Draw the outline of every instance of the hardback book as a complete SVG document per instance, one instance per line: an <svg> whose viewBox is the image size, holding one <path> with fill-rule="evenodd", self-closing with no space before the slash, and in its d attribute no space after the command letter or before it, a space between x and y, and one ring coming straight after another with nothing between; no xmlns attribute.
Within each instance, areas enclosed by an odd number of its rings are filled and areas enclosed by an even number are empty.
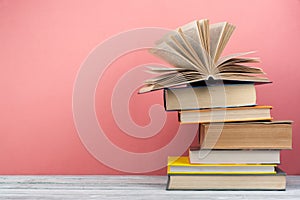
<svg viewBox="0 0 300 200"><path fill-rule="evenodd" d="M165 110L170 111L201 109L205 108L228 107L251 106L256 105L256 94L255 87L253 83L249 83L247 84L239 84L213 85L209 86L189 87L173 88L169 88L164 90L164 100Z"/></svg>
<svg viewBox="0 0 300 200"><path fill-rule="evenodd" d="M229 123L207 123L199 125L199 146L203 149L292 149L292 121L274 121L266 122L262 121L260 122L251 122Z"/></svg>
<svg viewBox="0 0 300 200"><path fill-rule="evenodd" d="M205 164L192 164L189 162L189 158L186 156L183 156L179 157L169 157L168 160L168 174L276 174L275 170L276 164Z"/></svg>
<svg viewBox="0 0 300 200"><path fill-rule="evenodd" d="M276 167L276 174L184 174L168 174L167 190L275 190L284 191L286 188L286 175L283 171Z"/></svg>
<svg viewBox="0 0 300 200"><path fill-rule="evenodd" d="M179 122L184 123L198 123L221 122L228 122L249 121L270 120L272 119L270 111L272 107L270 106L252 106L250 107L244 107L222 108L205 109L195 110L191 110L179 111L178 114Z"/></svg>
<svg viewBox="0 0 300 200"><path fill-rule="evenodd" d="M259 149L253 150L217 150L212 150L200 149L196 147L191 147L189 150L189 155L190 163L195 164L251 164L279 164L280 162L280 150L268 150L270 149L263 150Z"/></svg>
<svg viewBox="0 0 300 200"><path fill-rule="evenodd" d="M221 55L235 28L235 26L227 22L223 22L210 25L207 19L191 22L165 35L162 39L157 42L156 46L150 49L150 53L151 53L161 58L174 67L160 67L148 66L149 71L159 75L156 77L146 80L144 85L139 91L139 93L143 93L156 90L187 84L195 83L201 81L206 81L211 79L215 80L257 82L270 82L269 79L264 76L263 70L257 67L248 65L259 62L259 58L251 58L246 56L252 52L237 53L221 57Z"/></svg>

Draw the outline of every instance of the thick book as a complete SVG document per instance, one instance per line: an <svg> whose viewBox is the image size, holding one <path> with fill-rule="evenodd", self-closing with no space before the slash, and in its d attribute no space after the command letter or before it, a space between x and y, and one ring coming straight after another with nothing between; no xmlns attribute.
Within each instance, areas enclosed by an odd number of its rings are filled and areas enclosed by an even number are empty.
<svg viewBox="0 0 300 200"><path fill-rule="evenodd" d="M173 88L169 88L164 90L164 100L165 110L170 111L188 110L208 108L228 107L252 106L256 105L256 93L254 84L248 84L237 84L215 85L207 86L189 87Z"/></svg>
<svg viewBox="0 0 300 200"><path fill-rule="evenodd" d="M276 167L276 174L168 174L167 190L275 190L284 191L286 188L286 173Z"/></svg>
<svg viewBox="0 0 300 200"><path fill-rule="evenodd" d="M255 150L213 150L200 149L196 147L191 147L189 150L189 155L190 163L195 164L251 164L279 164L280 162L280 150L268 150L270 149L263 150L259 149Z"/></svg>
<svg viewBox="0 0 300 200"><path fill-rule="evenodd" d="M292 121L275 121L265 122L251 122L229 123L208 123L199 125L199 146L203 149L292 149Z"/></svg>
<svg viewBox="0 0 300 200"><path fill-rule="evenodd" d="M276 164L192 164L189 162L189 158L185 156L180 156L182 157L169 157L168 160L168 174L276 174L275 170Z"/></svg>
<svg viewBox="0 0 300 200"><path fill-rule="evenodd" d="M272 119L270 111L272 107L270 106L252 106L250 107L245 107L223 108L206 109L196 110L191 110L179 111L178 114L179 122L184 123L199 123L222 122L228 122L249 121L270 120Z"/></svg>
<svg viewBox="0 0 300 200"><path fill-rule="evenodd" d="M227 22L223 22L210 25L208 19L202 19L204 20L194 21L189 23L169 33L156 43L156 46L150 49L150 53L151 53L161 58L173 66L172 68L168 67L162 67L148 66L150 72L158 74L158 76L145 81L143 87L138 91L141 93L187 84L195 83L201 81L206 81L211 79L216 80L235 81L258 82L270 82L268 78L265 77L262 69L249 65L259 62L259 58L244 57L253 52L236 53L222 57L220 57L236 26Z"/></svg>

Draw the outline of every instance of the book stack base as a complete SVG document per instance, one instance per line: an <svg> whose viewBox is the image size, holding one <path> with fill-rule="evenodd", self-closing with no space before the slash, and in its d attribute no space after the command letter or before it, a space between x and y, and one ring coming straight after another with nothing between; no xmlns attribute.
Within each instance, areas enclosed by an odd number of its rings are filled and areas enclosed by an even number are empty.
<svg viewBox="0 0 300 200"><path fill-rule="evenodd" d="M164 97L165 111L178 111L178 121L183 124L199 124L199 142L196 149L191 148L189 157L169 158L168 163L168 174L169 180L167 189L193 190L197 189L202 190L284 190L286 185L285 173L278 168L280 161L280 149L292 149L291 121L272 121L271 106L256 105L256 92L254 84L270 83L262 69L251 65L260 61L256 58L244 57L252 52L236 53L221 57L223 51L236 26L226 22L210 24L208 19L194 21L176 29L167 34L150 49L151 53L161 58L173 66L173 68L148 66L148 71L159 75L144 82L144 86L138 92L143 93L164 89Z"/></svg>
<svg viewBox="0 0 300 200"><path fill-rule="evenodd" d="M227 98L230 104L224 107L215 107L208 102L209 96L207 92L208 86L194 88L192 87L168 89L164 91L165 105L166 111L178 111L178 121L183 124L188 124L195 123L199 124L199 139L197 147L190 147L188 156L174 157L170 156L168 159L168 177L167 190L279 190L285 190L286 186L286 173L279 168L280 160L280 153L282 149L292 149L292 121L278 121L272 120L271 111L272 106L256 106L256 97L254 84L237 84L235 85L224 85ZM211 91L218 93L220 86L209 86ZM196 96L196 102L191 102L191 95ZM243 96L239 101L238 96ZM200 105L206 105L202 108Z"/></svg>

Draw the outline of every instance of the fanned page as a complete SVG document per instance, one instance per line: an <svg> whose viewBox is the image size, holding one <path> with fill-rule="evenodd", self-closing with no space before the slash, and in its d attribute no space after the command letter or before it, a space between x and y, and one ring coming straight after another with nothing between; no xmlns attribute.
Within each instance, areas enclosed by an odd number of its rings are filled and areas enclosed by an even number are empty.
<svg viewBox="0 0 300 200"><path fill-rule="evenodd" d="M212 74L213 72L213 61L211 60L210 51L210 45L209 38L210 40L209 31L209 21L207 20L199 20L201 21L197 21L198 36L201 38L199 38L200 42L200 46L204 49L205 53L205 55L207 58L206 68L208 69L209 74Z"/></svg>
<svg viewBox="0 0 300 200"><path fill-rule="evenodd" d="M223 35L222 36L220 45L217 49L217 53L215 58L215 62L217 62L220 58L222 53L230 38L235 28L236 27L231 24L227 23L225 27L225 31Z"/></svg>
<svg viewBox="0 0 300 200"><path fill-rule="evenodd" d="M262 82L266 83L270 82L268 78L264 76L264 73L262 69L257 67L249 66L249 64L259 62L259 58L244 57L254 52L246 52L233 54L226 56L220 57L235 28L235 26L226 22L209 25L209 20L205 19L204 20L194 21L176 29L176 30L169 33L156 43L156 46L150 50L150 52L166 61L174 67L169 68L167 67L157 67L149 66L148 69L150 73L158 74L157 77L149 79L144 82L144 86L140 89L139 93L143 93L170 87L178 86L190 83L194 83L207 80L211 77L216 80L236 81L257 82Z"/></svg>
<svg viewBox="0 0 300 200"><path fill-rule="evenodd" d="M172 73L164 74L158 77L152 79L148 79L145 83L145 84L139 91L139 93L144 93L148 92L176 86L181 85L193 83L203 81L205 80L204 76L201 75L201 74L190 72L183 72L181 73Z"/></svg>
<svg viewBox="0 0 300 200"><path fill-rule="evenodd" d="M184 39L191 47L196 53L199 59L206 69L209 71L209 65L210 59L208 54L204 46L203 46L200 38L198 26L196 21L194 21L178 29L179 32Z"/></svg>
<svg viewBox="0 0 300 200"><path fill-rule="evenodd" d="M210 54L212 59L214 63L216 63L220 57L220 56L224 49L234 29L234 26L226 22L221 22L223 23L212 24L210 27Z"/></svg>
<svg viewBox="0 0 300 200"><path fill-rule="evenodd" d="M208 73L208 72L204 64L203 65L203 60L201 61L198 56L196 52L191 45L187 40L184 35L184 34L180 28L178 31L179 32L176 32L170 36L171 40L177 47L181 51L185 53L186 57L198 67L198 71L202 73Z"/></svg>
<svg viewBox="0 0 300 200"><path fill-rule="evenodd" d="M256 52L252 51L249 51L251 52L236 53L232 54L222 57L215 63L217 67L218 66L219 66L223 64L224 63L225 63L234 58L236 58L240 57L254 53Z"/></svg>
<svg viewBox="0 0 300 200"><path fill-rule="evenodd" d="M262 69L253 67L245 66L244 65L232 64L233 65L228 65L222 66L218 68L220 74L221 73L228 73L233 72L238 73L242 73L259 74L263 74L263 73ZM216 74L215 76L217 76Z"/></svg>
<svg viewBox="0 0 300 200"><path fill-rule="evenodd" d="M217 49L220 44L220 37L222 33L224 30L226 24L225 22L223 23L219 23L210 25L210 33L209 31L210 37L210 55L213 61L214 61L217 53Z"/></svg>
<svg viewBox="0 0 300 200"><path fill-rule="evenodd" d="M181 54L165 42L161 42L157 47L152 49L151 52L159 57L160 57L168 62L172 65L176 67L181 68L192 70L194 70L198 68L196 65L186 58L186 56Z"/></svg>
<svg viewBox="0 0 300 200"><path fill-rule="evenodd" d="M269 79L265 77L253 76L246 73L221 73L217 75L217 78L221 80L236 81L240 81L257 82L261 83L269 82Z"/></svg>
<svg viewBox="0 0 300 200"><path fill-rule="evenodd" d="M201 21L197 21L197 26L200 38L201 43L203 47L208 54L209 57L210 55L210 45L209 40L210 42L209 31L209 21L207 20L199 20Z"/></svg>

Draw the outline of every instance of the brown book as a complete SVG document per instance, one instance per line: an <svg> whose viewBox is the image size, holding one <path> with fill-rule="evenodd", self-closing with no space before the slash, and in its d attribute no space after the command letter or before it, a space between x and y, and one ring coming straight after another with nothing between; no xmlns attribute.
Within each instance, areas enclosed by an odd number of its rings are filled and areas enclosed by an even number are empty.
<svg viewBox="0 0 300 200"><path fill-rule="evenodd" d="M199 131L199 144L202 149L292 149L292 121L272 121L270 122L257 122L235 123L222 123L200 124Z"/></svg>
<svg viewBox="0 0 300 200"><path fill-rule="evenodd" d="M248 121L269 120L273 119L271 117L270 111L272 107L270 106L253 106L249 107L245 107L225 108L205 109L199 110L194 110L180 111L179 114L179 122L184 123L197 123L220 122L229 122Z"/></svg>
<svg viewBox="0 0 300 200"><path fill-rule="evenodd" d="M278 168L276 168L277 173L275 174L222 174L210 174L212 175L204 174L169 174L168 177L167 190L286 190L286 175L283 171Z"/></svg>

